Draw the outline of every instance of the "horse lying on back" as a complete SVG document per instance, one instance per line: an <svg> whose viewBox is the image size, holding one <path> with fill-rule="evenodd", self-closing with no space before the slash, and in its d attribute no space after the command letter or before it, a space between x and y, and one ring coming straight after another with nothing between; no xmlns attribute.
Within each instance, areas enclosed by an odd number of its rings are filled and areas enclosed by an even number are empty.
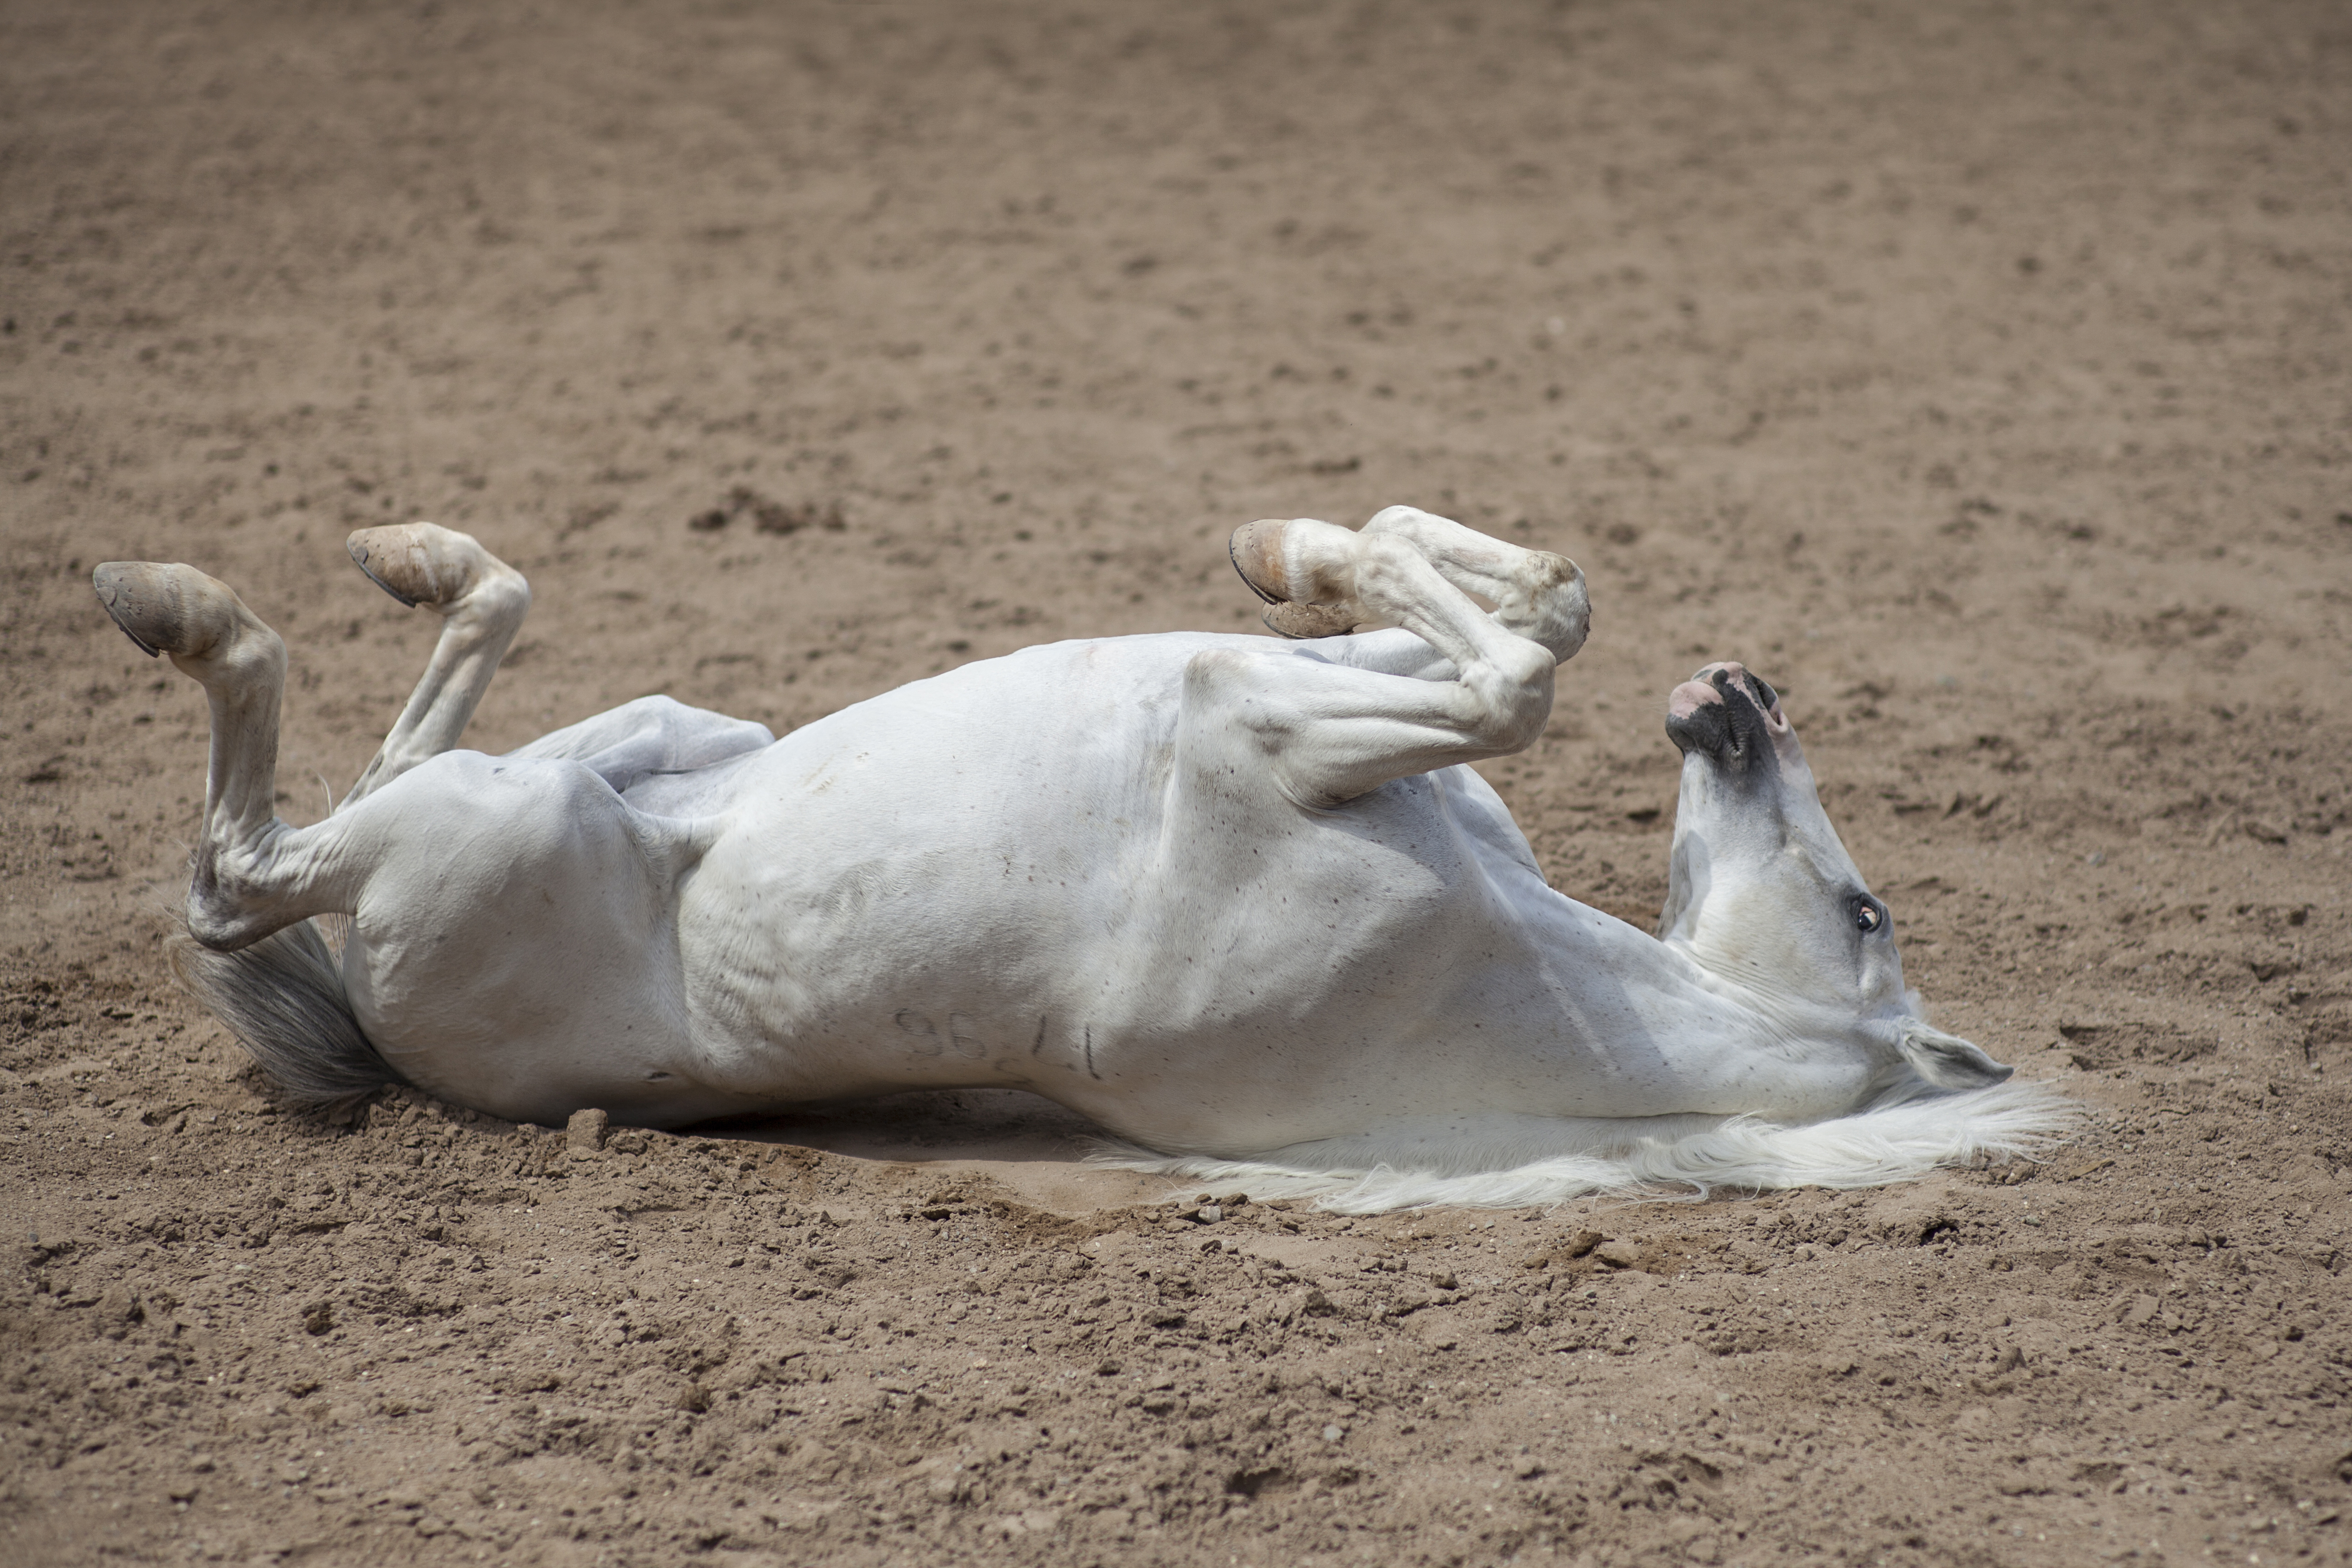
<svg viewBox="0 0 2352 1568"><path fill-rule="evenodd" d="M212 703L211 770L175 967L292 1097L324 1103L399 1081L501 1117L551 1124L584 1106L654 1126L923 1088L1023 1087L1085 1113L1123 1143L1118 1164L1366 1209L1433 1202L1517 1205L1652 1183L1864 1186L2034 1145L2064 1127L2064 1107L1969 1042L1928 1026L1904 982L1888 918L1832 829L1778 694L1739 664L1711 664L1670 694L1666 730L1684 755L1667 904L1654 937L1551 890L1500 799L1466 764L1529 746L1589 623L1585 580L1572 562L1400 507L1355 531L1307 519L1245 525L1231 554L1286 641L1185 632L1058 643L971 664L861 703L777 739L763 727L648 696L496 758L456 747L530 600L523 578L466 535L420 523L353 533L352 558L394 597L444 617L428 670L375 759L326 821L297 830L273 813L284 643L223 584L184 565L106 563L94 578L121 630L200 683Z"/></svg>

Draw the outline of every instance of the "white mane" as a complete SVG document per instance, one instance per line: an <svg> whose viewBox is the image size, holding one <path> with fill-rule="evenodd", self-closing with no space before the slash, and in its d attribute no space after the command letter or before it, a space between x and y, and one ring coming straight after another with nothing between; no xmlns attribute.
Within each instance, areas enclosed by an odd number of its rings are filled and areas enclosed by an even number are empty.
<svg viewBox="0 0 2352 1568"><path fill-rule="evenodd" d="M1421 1149L1386 1153L1360 1139L1331 1146L1302 1145L1248 1161L1164 1154L1108 1142L1087 1163L1170 1178L1222 1197L1311 1200L1320 1208L1345 1214L1373 1214L1433 1206L1501 1208L1549 1207L1590 1195L1701 1202L1713 1192L1819 1187L1847 1189L1889 1185L1974 1161L2040 1157L2076 1126L2081 1110L2042 1084L2013 1081L1985 1088L1941 1094L1914 1082L1855 1113L1806 1125L1781 1125L1751 1116L1658 1119L1673 1124L1578 1154L1531 1154L1522 1134L1465 1140L1434 1162Z"/></svg>

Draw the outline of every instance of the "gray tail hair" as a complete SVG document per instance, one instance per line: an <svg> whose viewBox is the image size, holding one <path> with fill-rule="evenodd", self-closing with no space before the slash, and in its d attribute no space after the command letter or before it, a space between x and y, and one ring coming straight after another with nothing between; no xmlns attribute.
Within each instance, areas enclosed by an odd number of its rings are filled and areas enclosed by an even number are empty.
<svg viewBox="0 0 2352 1568"><path fill-rule="evenodd" d="M324 1110L346 1104L385 1086L405 1083L364 1035L351 1008L337 958L317 920L303 920L230 953L205 948L182 925L167 937L167 956L173 976L240 1041L289 1103L303 1109Z"/></svg>

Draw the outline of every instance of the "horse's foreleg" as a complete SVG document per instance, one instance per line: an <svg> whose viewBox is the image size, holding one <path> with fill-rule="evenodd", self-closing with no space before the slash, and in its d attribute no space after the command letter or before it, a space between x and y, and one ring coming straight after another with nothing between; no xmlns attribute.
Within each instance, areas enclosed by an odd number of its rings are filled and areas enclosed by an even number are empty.
<svg viewBox="0 0 2352 1568"><path fill-rule="evenodd" d="M1551 552L1533 550L1478 532L1453 520L1408 506L1386 507L1363 525L1363 536L1397 538L1411 543L1450 583L1496 602L1495 620L1508 631L1545 646L1559 663L1580 651L1589 629L1589 606L1582 572L1570 559Z"/></svg>
<svg viewBox="0 0 2352 1568"><path fill-rule="evenodd" d="M1231 558L1249 587L1275 606L1266 618L1269 626L1289 637L1333 635L1364 621L1393 619L1356 590L1356 569L1376 539L1406 545L1450 585L1496 602L1492 619L1512 633L1540 644L1562 663L1582 647L1590 622L1584 577L1572 559L1486 536L1447 518L1401 505L1384 508L1358 533L1310 519L1271 519L1244 524L1233 537ZM1391 653L1373 653L1371 663L1392 673L1407 673Z"/></svg>
<svg viewBox="0 0 2352 1568"><path fill-rule="evenodd" d="M462 532L420 522L358 530L351 535L346 546L359 568L394 597L411 606L425 606L443 617L442 630L425 671L384 742L337 810L343 810L425 759L455 747L529 608L531 594L522 575Z"/></svg>
<svg viewBox="0 0 2352 1568"><path fill-rule="evenodd" d="M1357 666L1345 657L1272 656L1226 647L1196 656L1188 671L1187 701L1202 724L1187 739L1213 768L1224 763L1229 745L1245 736L1267 754L1285 793L1303 806L1324 807L1355 798L1391 779L1520 750L1538 736L1550 710L1555 657L1549 647L1507 629L1454 584L1408 538L1359 533L1307 519L1294 519L1270 537L1236 540L1235 558L1275 563L1291 602L1345 605L1411 633L1450 667L1450 678Z"/></svg>

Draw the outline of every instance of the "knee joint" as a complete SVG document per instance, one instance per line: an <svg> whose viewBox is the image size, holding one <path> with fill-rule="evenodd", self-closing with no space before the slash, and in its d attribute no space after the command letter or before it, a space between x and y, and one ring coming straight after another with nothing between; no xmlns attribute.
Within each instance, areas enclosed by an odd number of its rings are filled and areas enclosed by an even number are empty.
<svg viewBox="0 0 2352 1568"><path fill-rule="evenodd" d="M1485 710L1480 727L1485 743L1515 750L1534 743L1547 724L1553 699L1552 663L1547 651L1532 643L1523 643L1524 653L1516 647L1484 671L1465 677Z"/></svg>
<svg viewBox="0 0 2352 1568"><path fill-rule="evenodd" d="M1419 508L1404 505L1393 505L1383 508L1366 522L1361 531L1367 537L1404 531L1430 518L1433 516Z"/></svg>
<svg viewBox="0 0 2352 1568"><path fill-rule="evenodd" d="M1410 541L1392 534L1359 538L1356 581L1359 597L1397 595L1407 591L1416 570L1425 566L1425 558Z"/></svg>

